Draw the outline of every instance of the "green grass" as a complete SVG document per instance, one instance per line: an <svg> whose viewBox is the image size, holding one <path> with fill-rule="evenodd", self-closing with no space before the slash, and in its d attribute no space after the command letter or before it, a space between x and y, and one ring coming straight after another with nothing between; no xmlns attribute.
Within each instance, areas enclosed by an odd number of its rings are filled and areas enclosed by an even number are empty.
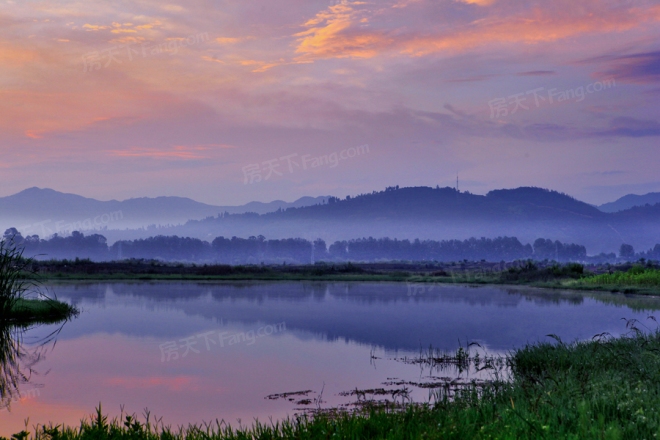
<svg viewBox="0 0 660 440"><path fill-rule="evenodd" d="M233 429L221 423L172 429L152 420L147 423L137 421L132 415L109 421L99 408L94 415L76 427L51 426L17 434L15 438L90 440L95 439L191 439L349 439L378 438L397 439L448 438L573 439L652 439L660 435L660 341L660 333L643 334L637 330L638 323L632 320L629 324L630 335L615 339L603 335L591 341L566 344L560 342L531 345L511 353L506 360L512 372L511 382L495 381L477 386L467 386L451 399L446 397L433 406L409 406L403 410L376 409L364 414L306 417L272 424L256 424L249 428Z"/></svg>
<svg viewBox="0 0 660 440"><path fill-rule="evenodd" d="M625 287L630 286L649 288L660 288L660 270L652 268L645 268L641 266L636 266L625 272L619 272L597 275L581 279L578 284L586 285L609 286Z"/></svg>
<svg viewBox="0 0 660 440"><path fill-rule="evenodd" d="M78 314L78 310L74 307L66 303L50 299L29 299L21 298L16 301L10 315L10 320L14 322L23 323L53 323L62 321Z"/></svg>

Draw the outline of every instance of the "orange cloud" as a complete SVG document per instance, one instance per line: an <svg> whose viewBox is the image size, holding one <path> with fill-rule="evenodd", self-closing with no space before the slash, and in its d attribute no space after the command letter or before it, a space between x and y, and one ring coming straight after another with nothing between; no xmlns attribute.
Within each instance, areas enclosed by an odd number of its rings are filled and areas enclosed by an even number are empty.
<svg viewBox="0 0 660 440"><path fill-rule="evenodd" d="M461 0L465 3L471 4L475 4L481 6L488 6L494 3L497 0Z"/></svg>
<svg viewBox="0 0 660 440"><path fill-rule="evenodd" d="M140 30L146 30L153 29L153 28L161 26L163 24L158 20L148 24L140 25L136 26L135 29Z"/></svg>
<svg viewBox="0 0 660 440"><path fill-rule="evenodd" d="M594 34L629 31L635 29L642 24L660 20L660 8L630 8L626 10L616 10L604 8L597 2L589 2L585 5L572 3L552 3L514 15L498 15L498 10L492 9L491 16L462 25L441 33L430 31L394 35L395 28L387 32L363 26L369 11L355 9L359 2L331 6L303 24L309 29L293 35L299 39L296 52L303 57L312 59L337 58L371 58L386 52L400 53L410 56L421 56L444 51L461 51L471 48L501 43L526 44L556 41L585 34ZM484 6L495 4L495 0L461 0L465 2ZM394 5L399 8L407 7L410 2Z"/></svg>
<svg viewBox="0 0 660 440"><path fill-rule="evenodd" d="M354 23L365 23L365 17L359 17L360 13L354 9L354 5L362 4L356 1L355 3L345 3L334 5L319 13L303 25L309 29L293 36L299 37L296 53L303 54L307 57L316 58L370 58L376 56L383 49L393 44L393 40L380 33L355 28Z"/></svg>
<svg viewBox="0 0 660 440"><path fill-rule="evenodd" d="M82 26L85 30L90 31L96 31L108 29L110 28L110 26L96 25L86 24Z"/></svg>
<svg viewBox="0 0 660 440"><path fill-rule="evenodd" d="M87 31L98 31L111 29L110 32L113 33L135 33L141 30L150 30L155 28L161 26L162 23L157 20L155 22L138 25L134 25L133 23L126 23L122 24L114 21L111 25L98 25L86 24L81 27Z"/></svg>
<svg viewBox="0 0 660 440"><path fill-rule="evenodd" d="M126 36L123 37L114 39L108 41L112 44L132 44L141 43L145 41L146 41L144 37Z"/></svg>
<svg viewBox="0 0 660 440"><path fill-rule="evenodd" d="M26 130L25 133L24 133L26 137L33 139L41 139L44 137L37 132L33 130Z"/></svg>
<svg viewBox="0 0 660 440"><path fill-rule="evenodd" d="M234 44L242 40L240 38L226 37L219 37L214 40L217 42L224 45L227 44Z"/></svg>
<svg viewBox="0 0 660 440"><path fill-rule="evenodd" d="M38 54L36 51L25 49L18 47L11 47L0 45L0 64L6 65L16 65L21 66L29 63L33 63L38 58Z"/></svg>

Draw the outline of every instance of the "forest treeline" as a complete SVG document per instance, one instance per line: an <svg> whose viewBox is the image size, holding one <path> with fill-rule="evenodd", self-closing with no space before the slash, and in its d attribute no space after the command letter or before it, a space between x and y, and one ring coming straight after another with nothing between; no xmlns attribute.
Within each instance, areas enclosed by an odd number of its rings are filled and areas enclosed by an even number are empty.
<svg viewBox="0 0 660 440"><path fill-rule="evenodd" d="M432 240L402 240L386 238L366 238L335 242L329 246L321 238L314 241L299 238L279 239L267 239L261 235L247 238L233 238L217 237L211 242L194 238L173 236L157 236L144 239L118 241L109 246L105 237L98 234L85 235L76 231L67 236L55 235L48 239L41 239L36 235L24 237L13 227L4 232L4 239L13 241L24 248L25 255L39 259L62 259L87 258L97 261L107 261L127 259L155 259L165 261L234 264L308 263L322 261L334 262L359 261L367 262L382 261L435 261L442 262L468 260L473 261L511 261L524 259L586 262L614 262L622 259L630 261L641 258L660 260L660 244L647 252L635 253L631 245L622 245L619 257L614 253L588 257L585 246L539 238L532 244L522 244L516 237L507 237L436 241Z"/></svg>

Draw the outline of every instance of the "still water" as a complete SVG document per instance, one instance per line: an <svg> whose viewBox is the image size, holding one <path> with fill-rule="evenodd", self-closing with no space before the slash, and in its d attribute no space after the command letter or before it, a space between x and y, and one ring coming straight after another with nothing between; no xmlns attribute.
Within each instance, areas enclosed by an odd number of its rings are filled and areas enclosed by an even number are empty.
<svg viewBox="0 0 660 440"><path fill-rule="evenodd" d="M650 327L648 316L660 308L660 299L521 288L449 286L412 287L401 283L334 283L306 282L284 283L199 283L143 282L52 284L46 290L81 309L81 316L61 326L38 326L20 334L23 350L32 355L30 378L11 399L11 410L0 410L0 435L6 436L33 424L52 422L76 425L101 402L105 413L118 415L122 406L126 412L141 414L145 408L171 426L221 419L233 424L287 417L312 406L323 408L345 403L341 393L358 389L389 388L384 382L425 380L429 372L396 359L418 355L421 348L432 347L450 351L477 341L484 352L497 354L538 341L550 341L547 334L554 334L566 341L589 338L606 331L616 336L626 332L624 319L636 319ZM270 400L267 395L309 390L305 395ZM429 400L429 390L413 389L410 396L418 401Z"/></svg>

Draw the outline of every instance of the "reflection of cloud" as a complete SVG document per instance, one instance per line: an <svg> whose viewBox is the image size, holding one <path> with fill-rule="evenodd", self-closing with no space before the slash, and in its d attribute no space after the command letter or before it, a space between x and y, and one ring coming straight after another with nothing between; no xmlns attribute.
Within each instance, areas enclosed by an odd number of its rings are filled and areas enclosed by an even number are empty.
<svg viewBox="0 0 660 440"><path fill-rule="evenodd" d="M108 385L117 386L129 389L161 388L165 388L171 391L192 390L197 390L200 388L194 385L196 378L189 376L178 376L174 377L157 376L153 377L121 377L109 378L104 381Z"/></svg>

